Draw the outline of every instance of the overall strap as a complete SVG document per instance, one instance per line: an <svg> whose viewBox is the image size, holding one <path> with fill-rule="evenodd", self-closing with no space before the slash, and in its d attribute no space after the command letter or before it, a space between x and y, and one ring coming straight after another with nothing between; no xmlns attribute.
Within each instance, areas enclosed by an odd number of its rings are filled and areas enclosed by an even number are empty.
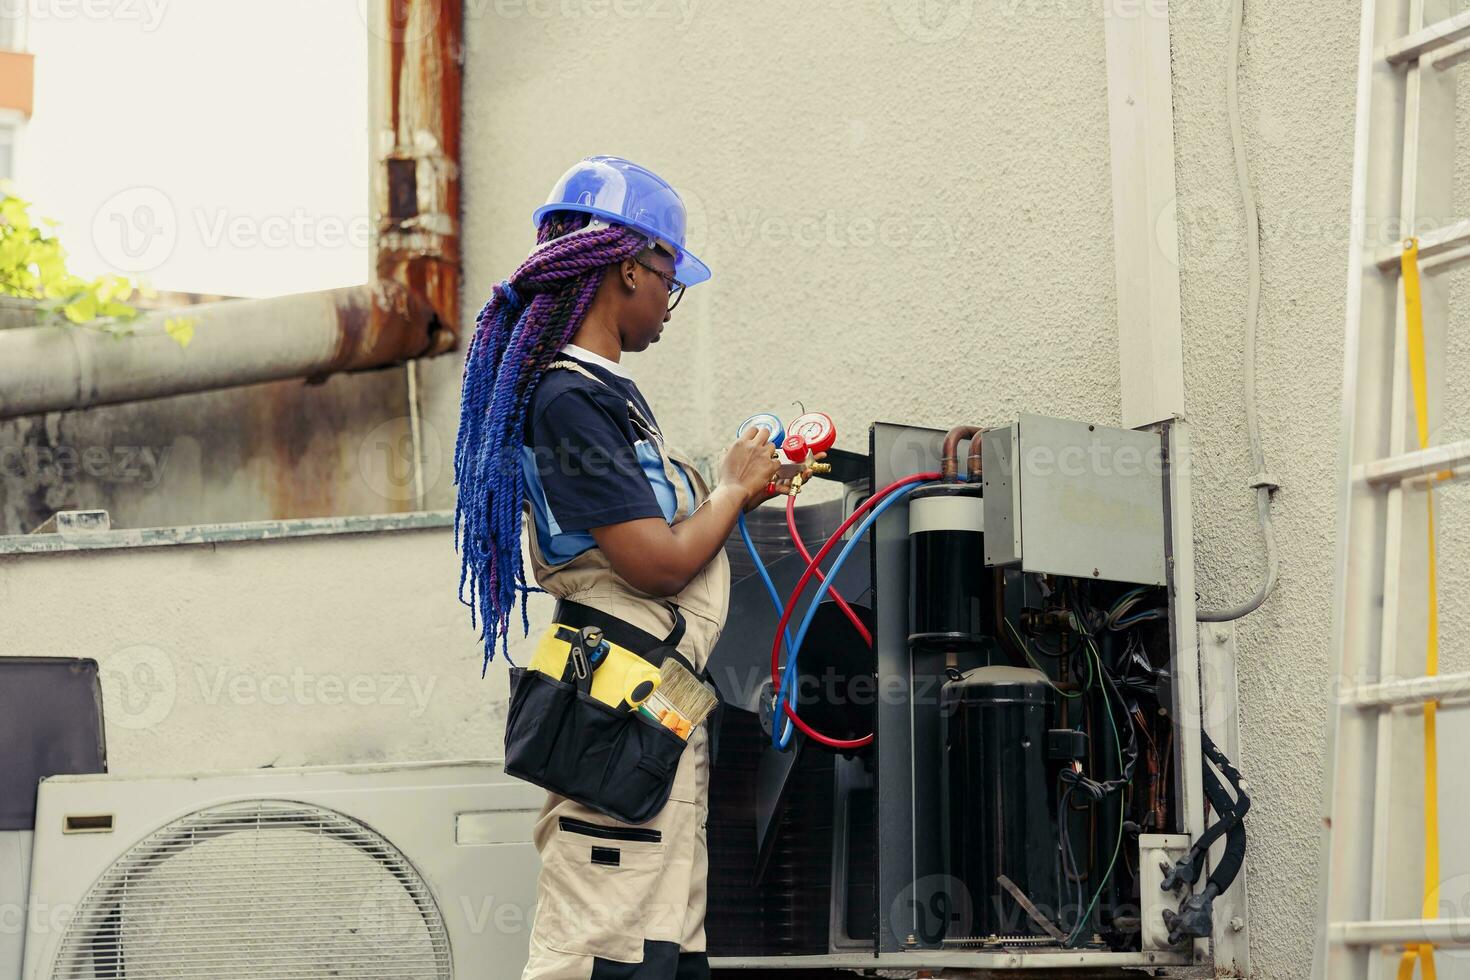
<svg viewBox="0 0 1470 980"><path fill-rule="evenodd" d="M626 399L630 420L635 426L654 439L661 445L663 441L663 436L656 426L651 422L631 399ZM606 387L611 388L607 383L582 365L572 360L562 359L551 363L547 369L559 369L571 371Z"/></svg>
<svg viewBox="0 0 1470 980"><path fill-rule="evenodd" d="M674 492L676 501L675 521L683 520L693 513L701 501L693 493L692 482L681 464L673 458L660 430L651 422L631 399L626 399L631 424L645 434L657 449L663 465L665 476ZM578 362L562 358L551 363L547 368L568 370L594 381L606 387L612 387Z"/></svg>

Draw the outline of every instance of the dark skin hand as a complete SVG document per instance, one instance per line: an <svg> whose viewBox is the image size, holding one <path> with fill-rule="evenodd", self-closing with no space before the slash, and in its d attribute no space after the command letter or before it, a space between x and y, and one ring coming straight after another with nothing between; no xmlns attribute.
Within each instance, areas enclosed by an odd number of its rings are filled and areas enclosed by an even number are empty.
<svg viewBox="0 0 1470 980"><path fill-rule="evenodd" d="M683 590L723 547L740 515L774 495L765 492L780 470L767 430L751 428L738 439L721 461L719 483L706 501L690 517L672 526L659 518L635 520L591 529L592 536L619 575L639 590L655 596L671 596Z"/></svg>
<svg viewBox="0 0 1470 980"><path fill-rule="evenodd" d="M741 514L788 490L797 469L781 466L765 429L748 428L721 460L717 486L693 515L673 526L656 517L591 528L592 536L617 573L633 587L653 596L672 596L683 590L723 547ZM657 341L670 315L667 309L670 288L667 282L631 258L608 268L587 314L571 343L617 362L623 352L640 352ZM646 249L637 259L672 277L675 260L661 249Z"/></svg>

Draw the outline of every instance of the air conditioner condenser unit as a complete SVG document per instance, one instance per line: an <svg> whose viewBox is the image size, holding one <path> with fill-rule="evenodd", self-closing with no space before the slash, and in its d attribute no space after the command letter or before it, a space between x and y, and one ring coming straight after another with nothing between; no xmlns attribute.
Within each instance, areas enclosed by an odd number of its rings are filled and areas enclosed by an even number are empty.
<svg viewBox="0 0 1470 980"><path fill-rule="evenodd" d="M505 775L499 763L435 763L266 770L159 777L61 776L42 781L38 798L23 974L25 980L152 980L156 978L447 978L518 975L525 962L539 864L530 836L545 793Z"/></svg>

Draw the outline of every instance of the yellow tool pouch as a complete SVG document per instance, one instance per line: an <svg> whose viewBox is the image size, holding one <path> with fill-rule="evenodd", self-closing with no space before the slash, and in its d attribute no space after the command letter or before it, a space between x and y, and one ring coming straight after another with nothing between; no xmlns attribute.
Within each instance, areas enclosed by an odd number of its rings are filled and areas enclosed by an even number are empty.
<svg viewBox="0 0 1470 980"><path fill-rule="evenodd" d="M595 662L589 694L595 699L614 708L632 708L643 702L656 688L660 679L659 668L630 650L604 639L605 650ZM559 623L553 625L543 636L527 668L560 679L566 674L571 651L578 637L578 630Z"/></svg>

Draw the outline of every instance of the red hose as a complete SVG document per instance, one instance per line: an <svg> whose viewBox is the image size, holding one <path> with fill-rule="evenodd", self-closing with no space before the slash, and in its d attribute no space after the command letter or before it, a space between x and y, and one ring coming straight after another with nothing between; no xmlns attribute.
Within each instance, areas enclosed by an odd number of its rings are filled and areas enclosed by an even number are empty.
<svg viewBox="0 0 1470 980"><path fill-rule="evenodd" d="M940 479L940 472L928 472L904 477L873 495L854 511L833 534L811 560L788 600L774 634L771 661L771 673L774 690L778 696L781 689L780 664L781 641L800 596L817 570L820 563L853 525L859 522L868 511L890 493L909 484ZM797 729L824 746L840 749L861 748L872 743L874 737L871 733L858 739L848 740L832 738L815 731L798 716L790 697L783 701L785 715ZM779 719L773 719L773 725L779 724Z"/></svg>
<svg viewBox="0 0 1470 980"><path fill-rule="evenodd" d="M871 633L852 608L834 587L828 591L835 603L858 632L865 644L871 648L873 644ZM813 558L806 546L798 529L795 518L795 496L789 496L787 501L786 518L788 532L800 555L811 566ZM825 576L818 566L814 571L819 581L825 582Z"/></svg>

